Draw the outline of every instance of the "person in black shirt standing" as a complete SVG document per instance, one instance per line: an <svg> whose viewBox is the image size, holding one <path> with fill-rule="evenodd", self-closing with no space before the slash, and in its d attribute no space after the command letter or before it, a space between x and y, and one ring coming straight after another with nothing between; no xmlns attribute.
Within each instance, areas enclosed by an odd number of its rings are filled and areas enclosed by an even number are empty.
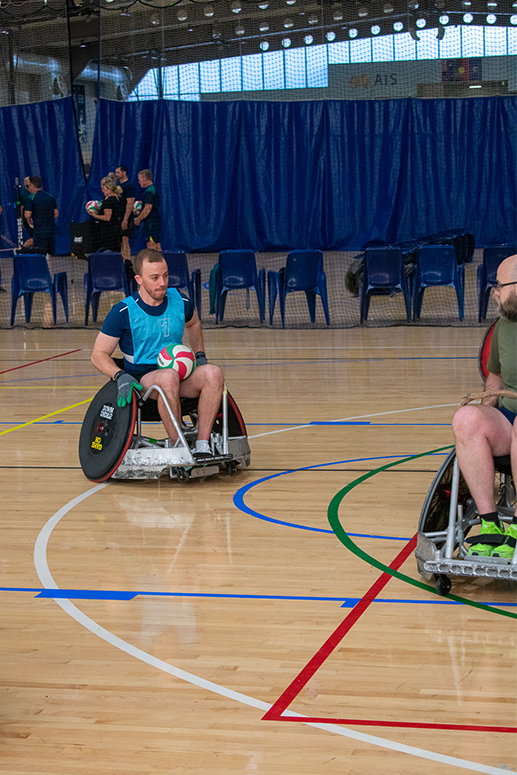
<svg viewBox="0 0 517 775"><path fill-rule="evenodd" d="M101 243L100 247L117 252L121 252L122 232L122 224L126 208L122 193L121 187L116 185L115 179L111 175L102 179L101 184L101 188L104 198L98 213L92 211L88 212L91 216L100 221L102 226L100 238Z"/></svg>
<svg viewBox="0 0 517 775"><path fill-rule="evenodd" d="M122 196L125 202L125 214L121 225L122 229L122 245L121 249L122 255L125 260L131 260L131 253L130 249L129 238L133 236L134 226L133 212L136 195L136 186L128 178L127 174L128 170L125 165L119 165L115 171L115 176L122 191Z"/></svg>
<svg viewBox="0 0 517 775"><path fill-rule="evenodd" d="M151 171L147 169L138 173L138 181L140 185L144 190L143 203L143 208L139 216L135 217L134 224L139 225L143 220L144 232L147 243L147 247L154 250L161 251L160 239L161 227L160 204L160 197L158 192L153 184L153 176Z"/></svg>
<svg viewBox="0 0 517 775"><path fill-rule="evenodd" d="M55 225L54 221L58 218L59 214L54 197L50 194L42 190L42 181L40 176L29 176L29 192L33 195L31 200L26 201L24 214L28 222L33 228L33 245L32 252L38 252L52 256L55 252Z"/></svg>

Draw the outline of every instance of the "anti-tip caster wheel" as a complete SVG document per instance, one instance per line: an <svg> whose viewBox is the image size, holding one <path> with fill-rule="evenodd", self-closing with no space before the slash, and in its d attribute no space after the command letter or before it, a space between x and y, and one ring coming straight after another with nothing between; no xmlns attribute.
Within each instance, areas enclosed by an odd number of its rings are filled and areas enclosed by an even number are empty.
<svg viewBox="0 0 517 775"><path fill-rule="evenodd" d="M450 591L452 586L450 580L447 575L441 574L436 574L435 579L435 588L438 593L443 596L447 595Z"/></svg>
<svg viewBox="0 0 517 775"><path fill-rule="evenodd" d="M181 467L178 467L176 475L178 480L178 481L183 483L187 482L189 478L189 474L188 471Z"/></svg>
<svg viewBox="0 0 517 775"><path fill-rule="evenodd" d="M229 476L233 476L236 474L238 466L236 462L235 461L231 461L229 462L228 462L226 467Z"/></svg>

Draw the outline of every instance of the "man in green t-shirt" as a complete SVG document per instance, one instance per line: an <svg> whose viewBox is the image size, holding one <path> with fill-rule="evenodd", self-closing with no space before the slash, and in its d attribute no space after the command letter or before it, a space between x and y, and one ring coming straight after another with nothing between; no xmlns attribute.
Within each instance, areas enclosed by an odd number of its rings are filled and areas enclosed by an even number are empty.
<svg viewBox="0 0 517 775"><path fill-rule="evenodd" d="M514 423L517 412L517 400L504 397L491 397L483 399L480 405L468 405L460 408L456 413L453 420L458 463L479 511L481 519L481 532L480 541L471 545L469 555L500 557L512 559L517 541L517 519L515 515L506 532L497 514L494 496L494 468L493 457L511 455L513 476L517 483L517 423ZM506 389L517 392L517 254L503 260L498 269L494 295L501 317L494 330L487 367L489 372L485 384L485 391Z"/></svg>

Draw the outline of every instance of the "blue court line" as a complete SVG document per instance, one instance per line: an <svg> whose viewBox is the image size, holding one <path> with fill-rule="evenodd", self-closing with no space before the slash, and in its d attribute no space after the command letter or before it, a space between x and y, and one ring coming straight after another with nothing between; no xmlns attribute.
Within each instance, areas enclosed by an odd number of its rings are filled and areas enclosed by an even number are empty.
<svg viewBox="0 0 517 775"><path fill-rule="evenodd" d="M142 591L90 590L64 589L49 589L9 587L0 587L0 591L13 592L37 592L36 598L51 599L79 599L132 601L136 596L157 597L223 599L239 599L294 601L340 602L342 608L352 608L362 599L358 597L338 597L273 595L223 593L152 592ZM374 602L388 604L463 605L457 601L435 598L429 600L376 598ZM500 607L517 607L517 603L501 602L491 602L485 604Z"/></svg>
<svg viewBox="0 0 517 775"><path fill-rule="evenodd" d="M233 498L234 505L240 510L263 521L307 531L335 535L332 530L318 528L285 521L272 518L258 512L248 507L244 501L244 495L252 488L267 481L289 474L337 465L377 460L394 459L409 457L406 455L392 455L337 461L310 466L284 471L267 476L245 485L236 492ZM386 536L355 533L349 533L348 535L356 537L372 538L385 540L404 541L412 540L407 537ZM449 454L448 453L433 453L439 456Z"/></svg>

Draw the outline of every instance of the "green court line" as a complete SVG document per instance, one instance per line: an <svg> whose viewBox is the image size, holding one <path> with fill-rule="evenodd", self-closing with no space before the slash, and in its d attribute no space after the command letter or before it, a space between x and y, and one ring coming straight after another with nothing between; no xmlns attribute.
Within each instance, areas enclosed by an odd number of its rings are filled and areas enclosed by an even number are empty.
<svg viewBox="0 0 517 775"><path fill-rule="evenodd" d="M455 445L448 446L411 456L382 466L369 472L353 481L337 493L330 502L327 513L329 523L335 535L345 547L359 558L376 568L415 587L440 597L446 597L450 599L475 608L487 611L510 618L517 619L517 614L480 603L474 602L465 598L449 593L445 596L438 593L434 587L414 579L398 571L393 570L358 547L350 538L340 523L338 513L340 505L343 499L350 491L369 478L382 471L409 461L449 449Z"/></svg>

